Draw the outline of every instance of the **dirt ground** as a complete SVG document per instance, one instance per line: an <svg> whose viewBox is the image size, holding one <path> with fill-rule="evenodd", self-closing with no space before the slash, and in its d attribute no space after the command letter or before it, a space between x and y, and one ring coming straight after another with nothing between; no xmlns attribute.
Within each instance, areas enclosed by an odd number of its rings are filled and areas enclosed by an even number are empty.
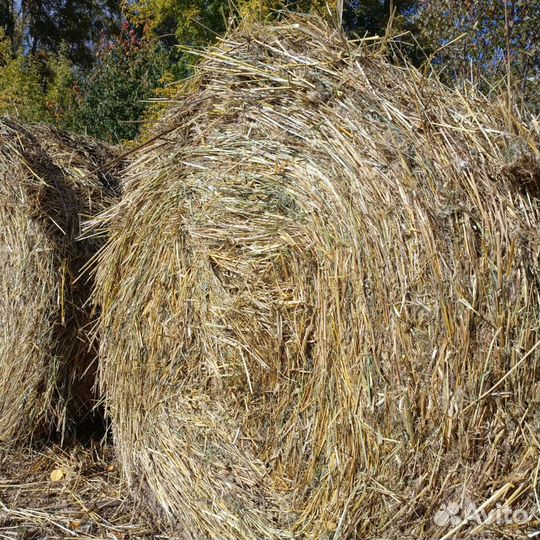
<svg viewBox="0 0 540 540"><path fill-rule="evenodd" d="M127 487L121 479L112 449L107 445L92 444L88 447L74 446L68 449L52 446L37 450L17 451L0 449L0 539L66 539L71 538L123 540L141 538L169 538L158 534L145 521L139 508L130 498Z"/></svg>

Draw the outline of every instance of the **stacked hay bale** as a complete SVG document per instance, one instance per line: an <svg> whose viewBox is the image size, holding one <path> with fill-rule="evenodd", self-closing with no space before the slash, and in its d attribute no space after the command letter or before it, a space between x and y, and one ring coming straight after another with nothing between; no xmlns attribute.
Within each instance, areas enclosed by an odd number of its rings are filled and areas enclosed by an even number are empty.
<svg viewBox="0 0 540 540"><path fill-rule="evenodd" d="M242 28L203 55L198 75L162 122L163 133L143 147L127 169L124 199L106 216L112 235L103 252L97 278L97 297L101 307L101 377L124 471L149 506L186 537L233 538L337 538L486 536L523 536L538 518L534 489L538 467L538 413L540 402L538 278L539 227L537 142L519 121L480 97L464 97L414 69L392 66L376 48L353 44L316 19L294 19L277 26ZM461 519L454 505L471 503L486 513L505 503L528 522L519 524Z"/></svg>
<svg viewBox="0 0 540 540"><path fill-rule="evenodd" d="M33 436L65 432L69 421L73 423L84 420L89 414L94 404L92 389L96 371L95 356L86 337L90 320L89 292L90 286L86 279L76 280L82 268L96 252L102 242L96 238L78 241L81 220L109 207L116 196L112 178L98 169L113 157L111 150L86 139L70 136L45 126L24 126L4 117L0 122L0 383L2 390L0 397L0 442L5 443L27 440Z"/></svg>

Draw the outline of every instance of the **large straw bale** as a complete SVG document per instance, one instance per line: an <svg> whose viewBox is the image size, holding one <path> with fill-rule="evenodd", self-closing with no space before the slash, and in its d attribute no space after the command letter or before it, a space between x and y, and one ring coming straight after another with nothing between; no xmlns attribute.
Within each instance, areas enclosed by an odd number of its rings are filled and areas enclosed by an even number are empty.
<svg viewBox="0 0 540 540"><path fill-rule="evenodd" d="M538 469L538 413L540 403L538 277L539 228L537 140L518 119L479 96L462 96L416 70L389 64L379 46L347 43L342 35L319 21L307 17L272 26L243 27L202 55L198 75L161 123L162 133L139 150L126 172L125 198L105 217L112 231L98 270L97 296L101 305L101 376L124 471L142 497L186 538L309 538L442 537L456 525L453 535L523 537L539 517L534 490ZM526 512L531 521L522 525L450 521L442 526L434 519L442 505L466 501L489 510L503 503Z"/></svg>
<svg viewBox="0 0 540 540"><path fill-rule="evenodd" d="M71 136L44 126L23 126L10 119L2 118L0 124L0 441L9 443L53 432L64 434L70 419L74 422L82 420L89 414L93 404L92 388L96 370L94 362L95 352L90 349L87 333L90 320L90 307L83 306L89 299L90 284L84 279L76 281L81 269L95 253L102 242L94 238L78 241L81 220L104 210L113 203L114 189L111 177L95 171L112 157L111 150L86 139Z"/></svg>

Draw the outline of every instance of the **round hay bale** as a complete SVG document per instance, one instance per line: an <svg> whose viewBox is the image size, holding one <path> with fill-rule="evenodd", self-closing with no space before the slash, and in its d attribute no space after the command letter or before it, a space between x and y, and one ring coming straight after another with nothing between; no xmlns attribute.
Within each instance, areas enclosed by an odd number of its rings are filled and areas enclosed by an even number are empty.
<svg viewBox="0 0 540 540"><path fill-rule="evenodd" d="M147 503L185 538L340 538L478 536L524 535L538 515L533 487L538 464L539 357L538 258L539 249L538 158L534 138L522 123L482 97L460 95L414 69L391 65L377 47L350 43L319 20L294 19L280 25L242 28L202 55L197 78L162 122L163 134L142 147L125 174L125 197L106 217L112 234L100 260L96 297L101 304L101 378L124 472ZM453 505L469 503L487 512L504 504L527 515L527 523L456 519Z"/></svg>
<svg viewBox="0 0 540 540"><path fill-rule="evenodd" d="M92 394L96 369L93 364L96 351L91 350L86 334L91 319L88 305L90 285L85 279L76 280L82 268L96 252L102 241L95 238L78 241L81 220L103 211L113 203L115 189L111 177L96 171L113 156L110 149L83 138L74 137L44 126L23 126L10 119L2 118L0 124L0 381L2 389L0 397L0 441L4 443L26 440L36 435L64 434L69 424L86 419L95 403Z"/></svg>

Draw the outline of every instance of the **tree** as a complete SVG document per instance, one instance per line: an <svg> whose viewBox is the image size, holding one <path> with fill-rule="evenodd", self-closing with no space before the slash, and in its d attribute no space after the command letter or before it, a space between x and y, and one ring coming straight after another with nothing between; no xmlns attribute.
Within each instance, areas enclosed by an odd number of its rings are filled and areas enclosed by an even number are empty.
<svg viewBox="0 0 540 540"><path fill-rule="evenodd" d="M123 0L122 7L129 21L140 27L144 27L146 34L157 36L164 36L169 39L165 43L173 44L180 43L188 45L202 45L206 44L225 31L228 14L229 1L225 0Z"/></svg>
<svg viewBox="0 0 540 540"><path fill-rule="evenodd" d="M16 48L16 30L17 12L17 8L15 0L0 0L0 27L3 28L4 34L4 40L6 37L9 41L11 46L11 52L15 52Z"/></svg>
<svg viewBox="0 0 540 540"><path fill-rule="evenodd" d="M52 55L43 54L34 56L24 56L20 50L14 55L12 50L11 41L0 27L0 113L15 115L27 121L45 121L65 127L71 125L72 112L76 106L76 94L74 88L73 66L67 58L60 53Z"/></svg>
<svg viewBox="0 0 540 540"><path fill-rule="evenodd" d="M224 33L230 20L238 16L244 19L263 20L277 15L285 10L307 12L314 10L324 11L325 0L237 0L233 2L229 0L123 0L123 8L129 20L140 27L144 27L155 36L162 36L166 43L198 46L208 44Z"/></svg>
<svg viewBox="0 0 540 540"><path fill-rule="evenodd" d="M384 35L391 15L394 10L397 17L394 20L395 25L410 29L413 19L411 16L416 12L418 5L418 0L346 0L344 6L344 17L343 17L345 29L350 32L362 36L366 34L371 35Z"/></svg>
<svg viewBox="0 0 540 540"><path fill-rule="evenodd" d="M41 50L57 53L62 46L67 47L67 54L69 59L76 64L85 67L91 65L93 58L93 48L95 44L101 37L103 33L109 34L119 27L120 11L119 0L22 0L20 17L23 27L25 46L27 50L34 54Z"/></svg>
<svg viewBox="0 0 540 540"><path fill-rule="evenodd" d="M132 139L137 135L141 121L148 106L147 100L153 96L169 66L169 58L160 43L144 38L139 38L134 30L126 23L120 36L99 44L95 65L81 81L81 101L74 120L74 129L100 139L115 142Z"/></svg>
<svg viewBox="0 0 540 540"><path fill-rule="evenodd" d="M119 0L22 0L0 0L0 81L0 114L12 114L28 121L42 121L115 142L131 138L137 134L141 119L147 107L146 99L151 98L170 65L170 57L158 41L153 41L132 28L127 21L122 28L119 22Z"/></svg>
<svg viewBox="0 0 540 540"><path fill-rule="evenodd" d="M420 18L422 33L441 50L433 60L448 83L459 83L467 81L477 84L485 92L499 89L501 83L509 95L520 96L521 106L535 110L540 110L539 96L540 92L540 0L423 0Z"/></svg>

